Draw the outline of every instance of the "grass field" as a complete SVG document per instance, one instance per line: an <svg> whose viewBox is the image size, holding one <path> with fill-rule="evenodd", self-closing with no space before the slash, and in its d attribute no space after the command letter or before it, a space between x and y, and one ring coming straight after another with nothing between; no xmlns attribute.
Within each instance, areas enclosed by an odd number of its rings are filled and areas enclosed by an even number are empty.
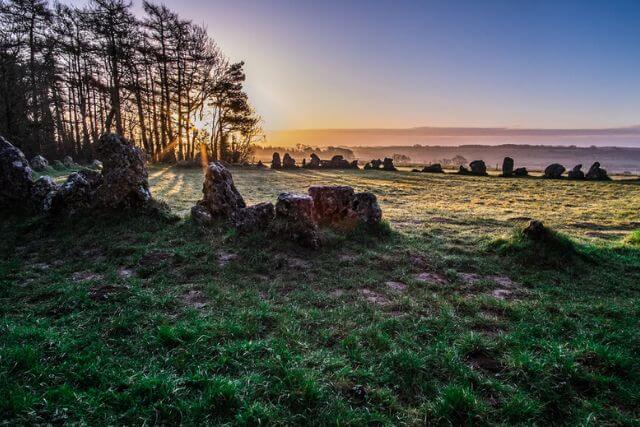
<svg viewBox="0 0 640 427"><path fill-rule="evenodd" d="M3 217L0 271L0 423L171 424L305 424L320 425L407 424L640 424L640 184L619 182L600 183L366 171L283 171L234 169L235 184L249 203L272 200L282 191L304 192L312 184L345 184L376 193L392 231L378 235L326 233L327 243L320 251L309 251L264 235L240 237L223 225L205 232L186 218L175 224L123 214L50 223L40 218ZM153 193L184 218L202 190L202 171L154 167L149 171ZM534 245L517 232L533 217L560 232L553 245Z"/></svg>

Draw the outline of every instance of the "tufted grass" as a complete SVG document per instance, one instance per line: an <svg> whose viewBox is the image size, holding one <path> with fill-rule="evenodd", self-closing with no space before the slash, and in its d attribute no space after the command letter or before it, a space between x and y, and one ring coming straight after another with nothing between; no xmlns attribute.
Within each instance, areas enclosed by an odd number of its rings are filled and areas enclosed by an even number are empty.
<svg viewBox="0 0 640 427"><path fill-rule="evenodd" d="M640 186L626 182L597 183L355 171L274 172L239 169L233 171L237 186L250 204L273 199L283 190L302 191L311 184L346 184L377 193L389 226L377 235L326 233L327 245L315 253L261 234L241 238L223 225L204 232L185 218L176 224L122 214L57 222L3 215L0 234L0 422L10 424L308 424L313 425L535 424L631 424L640 422L640 373L640 248L638 244ZM201 191L202 171L153 167L150 172L152 191L184 216ZM558 244L549 248L533 246L519 231L530 218L540 219L557 232ZM418 280L421 273L437 274L442 282ZM386 282L400 282L405 288L393 288ZM502 300L493 291L509 290Z"/></svg>

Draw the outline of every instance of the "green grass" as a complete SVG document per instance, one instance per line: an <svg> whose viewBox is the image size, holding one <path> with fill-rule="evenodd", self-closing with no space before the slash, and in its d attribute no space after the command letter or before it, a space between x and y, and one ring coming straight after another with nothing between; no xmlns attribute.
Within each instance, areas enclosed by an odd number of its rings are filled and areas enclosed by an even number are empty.
<svg viewBox="0 0 640 427"><path fill-rule="evenodd" d="M83 423L88 424L352 424L631 424L640 422L640 361L640 251L638 233L640 186L618 182L598 183L352 171L275 172L234 169L237 186L249 203L273 199L282 190L302 191L315 183L344 183L376 192L391 230L371 236L361 232L346 236L327 232L327 246L314 252L262 235L239 237L223 226L205 232L186 219L175 224L149 218L120 215L55 222L5 215L0 228L0 376L0 421L9 424ZM202 176L200 170L151 168L152 191L183 215L200 195ZM556 230L558 241L550 247L536 247L519 233L527 217L539 219ZM443 282L420 282L420 273L436 274ZM399 291L387 285L390 280L407 286Z"/></svg>

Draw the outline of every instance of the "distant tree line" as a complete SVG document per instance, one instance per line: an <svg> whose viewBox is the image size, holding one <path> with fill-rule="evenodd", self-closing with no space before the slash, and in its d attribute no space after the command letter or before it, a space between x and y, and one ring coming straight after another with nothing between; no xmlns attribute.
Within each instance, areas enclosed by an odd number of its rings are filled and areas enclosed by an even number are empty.
<svg viewBox="0 0 640 427"><path fill-rule="evenodd" d="M130 4L122 0L92 0L87 7L79 8L56 3L52 5L46 0L0 0L0 134L16 144L29 156L41 153L53 157L65 154L88 158L92 157L94 143L103 132L115 132L135 142L154 160L175 161L195 159L200 156L232 162L242 161L250 155L252 144L262 137L259 118L254 111L243 88L245 77L243 62L230 63L204 28L182 18L164 6L144 1L144 16L140 19L133 15Z"/></svg>

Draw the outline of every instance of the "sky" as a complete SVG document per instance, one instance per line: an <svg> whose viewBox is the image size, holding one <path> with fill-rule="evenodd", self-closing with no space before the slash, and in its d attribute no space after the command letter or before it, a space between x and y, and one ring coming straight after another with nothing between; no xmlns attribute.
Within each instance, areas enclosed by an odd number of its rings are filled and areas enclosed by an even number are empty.
<svg viewBox="0 0 640 427"><path fill-rule="evenodd" d="M255 0L164 0L165 5L197 23L204 24L229 58L246 61L247 91L267 130L339 128L404 128L422 126L557 128L591 128L640 125L640 1L527 1L509 0L439 1L379 0L359 1ZM138 9L142 0L133 0Z"/></svg>

